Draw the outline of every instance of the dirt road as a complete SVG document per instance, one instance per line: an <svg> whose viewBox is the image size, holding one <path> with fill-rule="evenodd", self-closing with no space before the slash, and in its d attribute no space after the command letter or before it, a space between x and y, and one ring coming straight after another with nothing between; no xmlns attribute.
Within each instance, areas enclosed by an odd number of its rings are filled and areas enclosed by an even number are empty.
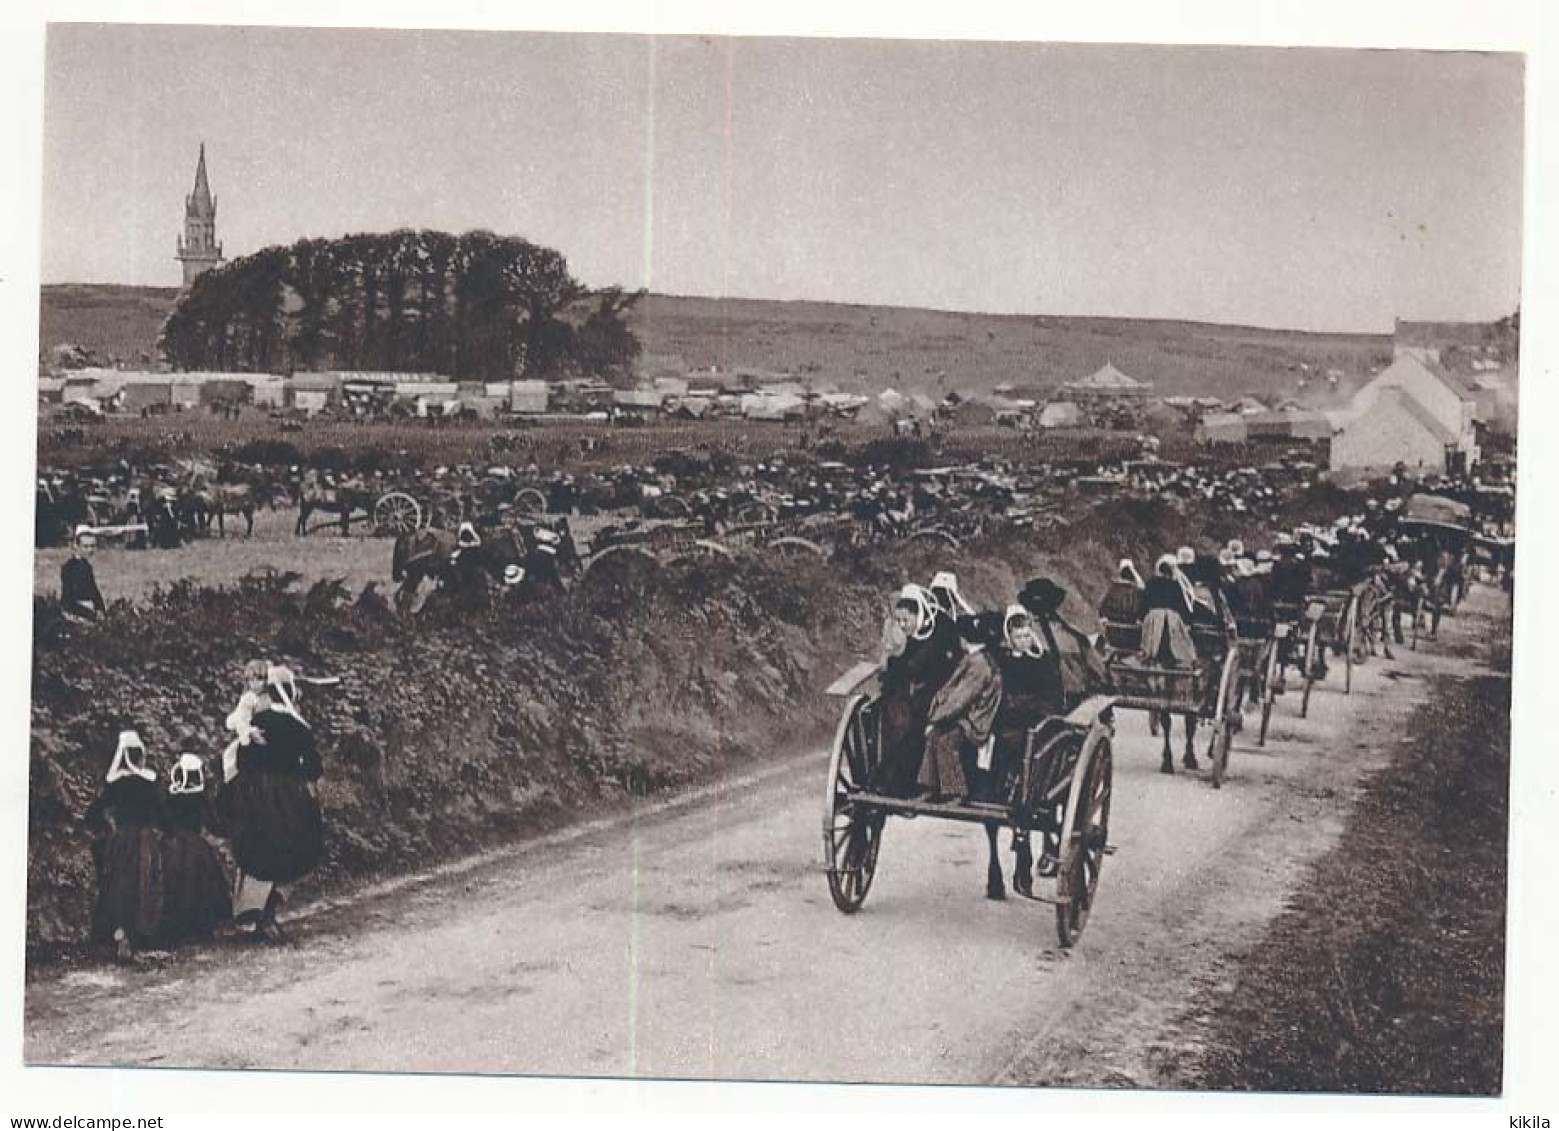
<svg viewBox="0 0 1559 1131"><path fill-rule="evenodd" d="M1382 764L1428 673L1471 668L1450 646L1488 623L1470 615L1445 625L1440 644L1365 666L1345 698L1338 667L1300 721L1297 693L1280 700L1265 751L1249 732L1237 738L1226 787L1215 793L1202 775L1163 776L1143 715L1123 715L1118 739L1110 857L1087 933L1073 953L1056 950L1052 912L1041 904L984 899L984 837L977 829L925 820L890 822L876 883L861 914L848 918L833 910L819 866L825 753L813 753L683 802L524 847L406 885L315 910L291 924L292 945L274 950L227 942L125 971L107 967L42 974L28 985L25 1048L27 1062L947 1083L1001 1082L1148 1086L1185 1050L1176 1021L1199 987L1218 984L1290 893L1305 863L1334 842L1357 780ZM1504 598L1480 589L1469 610L1493 611Z"/></svg>

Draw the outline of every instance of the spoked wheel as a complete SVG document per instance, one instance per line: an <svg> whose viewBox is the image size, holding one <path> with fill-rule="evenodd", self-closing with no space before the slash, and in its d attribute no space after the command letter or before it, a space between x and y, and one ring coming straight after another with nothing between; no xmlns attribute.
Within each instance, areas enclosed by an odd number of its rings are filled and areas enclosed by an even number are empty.
<svg viewBox="0 0 1559 1131"><path fill-rule="evenodd" d="M1316 679L1319 621L1312 620L1307 633L1305 652L1304 683L1300 714L1301 718L1307 717L1308 707L1313 686Z"/></svg>
<svg viewBox="0 0 1559 1131"><path fill-rule="evenodd" d="M852 698L841 720L833 743L823 821L824 857L830 893L836 907L846 915L855 912L863 903L873 881L886 814L856 804L851 795L865 786L877 759L875 705L863 695Z"/></svg>
<svg viewBox="0 0 1559 1131"><path fill-rule="evenodd" d="M1276 696L1276 687L1278 656L1281 642L1275 639L1269 643L1267 659L1264 668L1261 692L1261 718L1258 737L1258 745L1264 747Z"/></svg>
<svg viewBox="0 0 1559 1131"><path fill-rule="evenodd" d="M1208 753L1212 785L1216 790L1221 787L1227 768L1233 733L1236 725L1235 710L1235 695L1239 678L1239 660L1237 648L1231 647L1225 659L1219 686L1215 714L1212 720L1212 734Z"/></svg>
<svg viewBox="0 0 1559 1131"><path fill-rule="evenodd" d="M414 498L403 492L389 492L376 501L373 512L375 531L381 535L397 536L420 529L423 517L421 507Z"/></svg>
<svg viewBox="0 0 1559 1131"><path fill-rule="evenodd" d="M1060 947L1070 949L1081 936L1092 907L1108 842L1108 822L1112 789L1112 756L1108 737L1099 733L1085 746L1076 766L1061 835L1062 856L1057 878L1056 926Z"/></svg>
<svg viewBox="0 0 1559 1131"><path fill-rule="evenodd" d="M1355 595L1350 601L1345 614L1344 635L1345 677L1344 694L1351 694L1352 673L1357 658L1359 631L1359 599Z"/></svg>
<svg viewBox="0 0 1559 1131"><path fill-rule="evenodd" d="M534 488L523 488L514 496L514 506L522 514L538 515L545 514L547 507L546 498L540 491Z"/></svg>

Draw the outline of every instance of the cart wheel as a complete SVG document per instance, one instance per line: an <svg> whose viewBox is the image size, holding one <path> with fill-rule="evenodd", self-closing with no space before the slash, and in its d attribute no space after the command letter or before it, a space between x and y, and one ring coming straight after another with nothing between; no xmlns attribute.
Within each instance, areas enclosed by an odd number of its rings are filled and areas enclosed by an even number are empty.
<svg viewBox="0 0 1559 1131"><path fill-rule="evenodd" d="M1213 720L1213 731L1208 752L1212 785L1216 789L1220 788L1226 773L1235 723L1233 714L1236 685L1239 678L1238 654L1232 647L1226 657L1219 687L1216 711Z"/></svg>
<svg viewBox="0 0 1559 1131"><path fill-rule="evenodd" d="M1056 926L1060 947L1070 949L1081 936L1091 910L1108 842L1108 823L1112 786L1112 755L1108 737L1097 732L1085 745L1076 765L1060 838L1063 854L1057 878Z"/></svg>
<svg viewBox="0 0 1559 1131"><path fill-rule="evenodd" d="M517 492L514 498L514 506L521 514L545 514L547 507L546 498L538 489L526 487Z"/></svg>
<svg viewBox="0 0 1559 1131"><path fill-rule="evenodd" d="M374 506L374 521L376 534L397 536L417 530L422 524L422 509L413 497L398 491L383 495Z"/></svg>
<svg viewBox="0 0 1559 1131"><path fill-rule="evenodd" d="M1276 687L1279 641L1275 640L1270 644L1263 682L1261 701L1261 718L1257 745L1264 747L1276 696Z"/></svg>
<svg viewBox="0 0 1559 1131"><path fill-rule="evenodd" d="M1308 705L1315 679L1319 621L1312 621L1308 631L1305 653L1304 684L1301 705L1300 718L1307 717Z"/></svg>
<svg viewBox="0 0 1559 1131"><path fill-rule="evenodd" d="M828 552L818 543L800 536L785 536L768 543L765 549L773 556L792 559L809 557L828 558Z"/></svg>
<svg viewBox="0 0 1559 1131"><path fill-rule="evenodd" d="M824 859L831 898L838 909L847 915L861 908L874 877L886 814L856 806L851 794L864 787L876 762L875 711L865 696L855 696L846 708L833 743L823 821Z"/></svg>

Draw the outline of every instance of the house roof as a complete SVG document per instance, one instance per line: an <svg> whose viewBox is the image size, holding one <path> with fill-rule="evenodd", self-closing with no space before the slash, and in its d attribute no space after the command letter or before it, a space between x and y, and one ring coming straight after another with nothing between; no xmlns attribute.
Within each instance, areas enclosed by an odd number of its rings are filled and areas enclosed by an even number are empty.
<svg viewBox="0 0 1559 1131"><path fill-rule="evenodd" d="M1384 408L1400 408L1429 431L1443 444L1455 443L1457 437L1442 425L1435 416L1407 391L1399 388L1389 388L1382 391L1381 396L1368 408L1352 420L1349 427L1355 427Z"/></svg>

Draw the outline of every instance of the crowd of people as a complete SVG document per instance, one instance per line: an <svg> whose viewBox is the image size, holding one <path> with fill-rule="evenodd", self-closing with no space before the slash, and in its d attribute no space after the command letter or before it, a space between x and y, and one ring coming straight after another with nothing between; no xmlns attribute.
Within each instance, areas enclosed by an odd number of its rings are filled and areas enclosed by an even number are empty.
<svg viewBox="0 0 1559 1131"><path fill-rule="evenodd" d="M1365 637L1387 653L1404 639L1403 617L1426 599L1429 637L1437 633L1441 611L1457 603L1469 580L1470 539L1442 545L1400 522L1403 496L1389 491L1361 503L1361 513L1280 533L1259 550L1236 540L1211 551L1183 547L1159 556L1148 571L1124 559L1098 608L1103 634L1086 633L1061 614L1068 594L1051 577L1033 577L997 609L976 609L948 570L896 591L884 629L879 759L871 786L890 795L953 803L1000 802L1010 791L1032 727L1111 687L1110 665L1122 656L1172 669L1197 665L1199 627L1254 637L1264 624L1295 617L1314 594L1347 588L1358 595ZM323 854L323 820L313 785L323 771L314 734L298 709L297 682L286 669L256 661L245 673L244 693L226 723L234 737L215 766L186 749L158 768L132 725L122 732L100 797L91 810L99 888L93 933L121 956L221 930L280 940L277 914L292 884L316 867ZM970 505L1001 513L1026 491L1021 476L924 473L899 477L837 464L792 468L775 463L752 468L750 479L699 488L687 496L734 521L741 504L759 502L790 515L857 511L855 517L894 523ZM578 558L566 520L414 532L396 551L398 568L436 580L441 598L479 594L504 599L562 593L566 564ZM1247 513L1263 509L1275 487L1259 475L1139 466L1128 470L1129 490L1197 494ZM73 621L99 621L108 609L91 568L92 538L79 541L60 569L61 609ZM1167 713L1153 719L1164 738L1163 771L1174 772ZM1183 767L1197 769L1193 719L1187 719Z"/></svg>
<svg viewBox="0 0 1559 1131"><path fill-rule="evenodd" d="M1088 635L1060 615L1066 592L1049 577L1032 578L1002 610L976 610L963 595L954 574L940 571L927 585L909 584L896 593L884 630L880 687L880 755L870 786L892 796L936 803L1001 803L1012 789L1029 731L1044 719L1066 713L1091 694L1108 692L1116 660L1183 671L1209 660L1197 646L1198 630L1211 629L1215 638L1272 641L1275 623L1298 623L1319 594L1343 591L1358 597L1360 646L1384 650L1403 641L1403 617L1425 611L1429 639L1436 636L1442 611L1458 603L1469 579L1468 550L1455 551L1395 525L1392 508L1372 500L1363 514L1344 517L1327 527L1305 526L1277 535L1271 548L1251 549L1236 539L1210 553L1183 546L1160 555L1146 578L1132 560L1122 560L1097 609L1104 632ZM1174 773L1168 710L1153 713L1154 728L1165 736L1161 770ZM1183 767L1196 770L1195 719L1187 718ZM1317 675L1325 675L1325 654L1313 658Z"/></svg>

